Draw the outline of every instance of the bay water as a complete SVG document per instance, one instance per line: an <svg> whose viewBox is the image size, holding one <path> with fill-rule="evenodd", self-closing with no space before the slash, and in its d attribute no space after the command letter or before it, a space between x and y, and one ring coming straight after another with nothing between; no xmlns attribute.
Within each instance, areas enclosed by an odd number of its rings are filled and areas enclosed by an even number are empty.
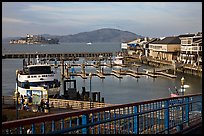
<svg viewBox="0 0 204 136"><path fill-rule="evenodd" d="M106 103L120 104L136 102L155 99L169 97L170 93L168 89L174 90L175 87L180 88L181 84L181 78L184 77L185 79L185 84L190 86L185 90L185 94L189 94L202 93L202 77L197 76L193 75L176 72L177 77L173 79L166 77L160 77L154 78L147 76L141 76L140 78L136 78L129 76L123 76L122 80L112 76L106 76L105 79L100 79L99 77L95 76L92 77L91 84L92 92L97 91L101 91L101 97L104 97ZM85 43L61 43L58 45L11 45L7 43L2 43L2 54L7 53L33 53L37 52L41 53L49 53L82 52L116 52L121 51L120 47L120 43L93 43L92 45L88 45ZM15 75L16 69L22 69L23 59L2 59L2 95L12 95L15 89L16 83L16 79ZM81 92L84 86L88 91L90 87L90 78L84 79L80 77L73 77L77 82L77 91ZM86 67L86 72L96 72L96 68L92 67ZM146 65L142 65L139 69L139 71L143 71L144 68L147 69L152 67ZM110 68L104 67L104 71L110 71L113 69L117 69L117 67ZM55 70L58 74L60 80L60 70L59 68ZM81 68L80 67L76 67L75 70L80 72ZM77 63L80 63L84 60L81 58ZM68 61L64 63L69 63Z"/></svg>

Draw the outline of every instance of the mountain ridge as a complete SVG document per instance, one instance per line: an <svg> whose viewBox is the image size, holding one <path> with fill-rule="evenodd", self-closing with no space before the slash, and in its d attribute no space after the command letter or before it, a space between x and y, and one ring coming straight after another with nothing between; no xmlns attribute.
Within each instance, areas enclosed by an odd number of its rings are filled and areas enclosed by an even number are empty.
<svg viewBox="0 0 204 136"><path fill-rule="evenodd" d="M59 40L59 42L79 42L79 43L83 42L87 43L88 42L125 42L137 39L137 38L141 38L145 37L138 34L132 33L134 32L125 31L117 29L109 28L101 28L96 30L85 32L81 32L76 34L64 35L59 36L59 35L42 34L38 34L46 38L58 38ZM9 39L9 38L5 38L5 39ZM14 39L12 38L10 38L10 39Z"/></svg>

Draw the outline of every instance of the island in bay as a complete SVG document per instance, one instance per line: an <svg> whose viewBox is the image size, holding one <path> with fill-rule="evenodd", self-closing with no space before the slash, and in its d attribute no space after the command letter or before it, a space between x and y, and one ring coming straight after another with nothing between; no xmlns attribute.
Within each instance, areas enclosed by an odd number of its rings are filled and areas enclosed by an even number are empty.
<svg viewBox="0 0 204 136"><path fill-rule="evenodd" d="M10 39L10 44L57 44L59 43L59 39L55 38L46 38L42 36L38 35L33 35L27 34L26 37L21 38L17 40L12 39L11 41Z"/></svg>

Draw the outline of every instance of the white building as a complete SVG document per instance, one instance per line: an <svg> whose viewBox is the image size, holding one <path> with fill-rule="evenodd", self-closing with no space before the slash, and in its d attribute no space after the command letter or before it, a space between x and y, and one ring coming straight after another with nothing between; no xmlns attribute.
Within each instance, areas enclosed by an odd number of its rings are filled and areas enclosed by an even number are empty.
<svg viewBox="0 0 204 136"><path fill-rule="evenodd" d="M181 44L180 61L181 61L185 64L193 64L195 66L202 64L202 32L195 34L188 34L180 35L179 37L181 40Z"/></svg>

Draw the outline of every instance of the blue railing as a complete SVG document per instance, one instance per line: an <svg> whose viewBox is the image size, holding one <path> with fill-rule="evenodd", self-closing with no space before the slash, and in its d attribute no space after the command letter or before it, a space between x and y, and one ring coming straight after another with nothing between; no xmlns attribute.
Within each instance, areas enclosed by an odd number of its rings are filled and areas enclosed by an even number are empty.
<svg viewBox="0 0 204 136"><path fill-rule="evenodd" d="M116 105L107 107L90 109L88 110L83 110L53 114L18 120L3 122L2 125L2 134L11 134L18 133L22 134L26 133L39 134L37 133L46 134L62 134L60 133L67 134L94 134L156 134L162 133L169 134L178 132L184 129L189 127L196 122L202 121L202 94L196 94L194 95L190 95L178 97L168 98L135 103Z"/></svg>

